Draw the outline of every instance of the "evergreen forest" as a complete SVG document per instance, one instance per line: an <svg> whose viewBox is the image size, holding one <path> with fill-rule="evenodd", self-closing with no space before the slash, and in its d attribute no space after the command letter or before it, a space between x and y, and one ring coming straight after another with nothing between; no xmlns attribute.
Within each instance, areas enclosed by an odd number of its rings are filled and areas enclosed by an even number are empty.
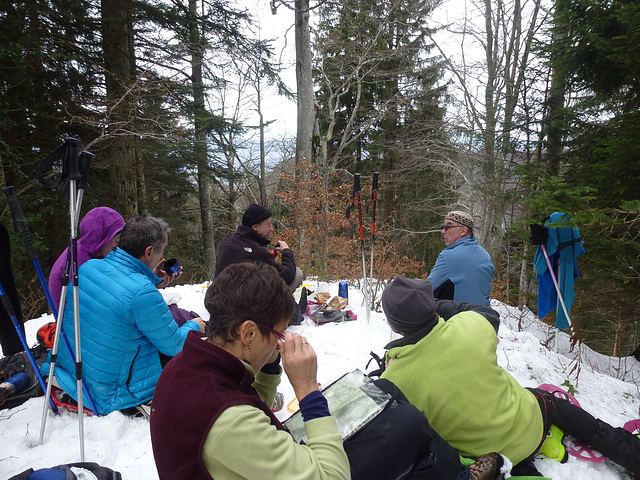
<svg viewBox="0 0 640 480"><path fill-rule="evenodd" d="M466 210L475 217L477 241L489 251L495 265L492 298L537 312L537 285L529 227L556 211L566 212L583 237L586 254L579 257L572 316L574 338L607 355L630 356L640 341L640 2L631 0L260 0L271 16L288 25L278 38L266 38L255 15L242 3L225 0L0 0L0 188L14 186L45 275L70 240L69 201L62 187L48 189L38 180L40 162L70 137L80 140L80 148L93 154L80 212L109 205L127 218L146 213L163 218L172 228L166 257L177 257L186 270L181 283L205 282L212 277L218 240L234 231L245 208L254 201L272 209L276 238L287 240L306 275L322 281L349 280L353 289L362 287L364 248L367 274L373 257L373 308L380 310L380 290L397 274L424 279L444 246L441 228L447 210ZM11 232L11 259L26 319L49 309L4 195L0 200L0 221ZM273 136L270 126L282 112L269 106L279 101L297 104L296 135ZM284 81L282 47L294 51L295 85ZM441 8L460 3L459 18L442 20ZM380 172L376 204L372 202L372 172ZM43 175L52 182L62 174L58 164ZM355 173L361 173L361 193L354 192ZM361 240L358 198L363 223Z"/></svg>

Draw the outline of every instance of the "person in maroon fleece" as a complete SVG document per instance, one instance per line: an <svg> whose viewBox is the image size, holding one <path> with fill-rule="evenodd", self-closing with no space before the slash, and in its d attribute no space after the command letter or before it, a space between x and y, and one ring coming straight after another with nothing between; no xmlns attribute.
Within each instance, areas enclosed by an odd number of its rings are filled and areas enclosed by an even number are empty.
<svg viewBox="0 0 640 480"><path fill-rule="evenodd" d="M201 334L188 335L182 351L171 360L161 374L154 393L150 421L152 447L160 480L262 480L267 479L348 480L349 465L335 421L330 415L326 400L318 388L316 353L303 336L286 331L295 303L286 285L273 267L258 262L233 264L212 281L205 296L205 306L211 315L206 337ZM300 405L308 437L307 445L297 444L270 410L283 369L287 374Z"/></svg>

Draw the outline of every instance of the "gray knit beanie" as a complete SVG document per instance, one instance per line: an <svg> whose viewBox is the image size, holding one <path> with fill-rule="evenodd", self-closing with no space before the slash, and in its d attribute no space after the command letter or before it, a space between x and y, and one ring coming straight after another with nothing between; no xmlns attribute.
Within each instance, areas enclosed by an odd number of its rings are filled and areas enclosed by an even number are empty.
<svg viewBox="0 0 640 480"><path fill-rule="evenodd" d="M438 320L431 282L428 280L408 279L400 275L387 285L381 297L383 310L391 327L395 331L408 335L431 325L435 325Z"/></svg>

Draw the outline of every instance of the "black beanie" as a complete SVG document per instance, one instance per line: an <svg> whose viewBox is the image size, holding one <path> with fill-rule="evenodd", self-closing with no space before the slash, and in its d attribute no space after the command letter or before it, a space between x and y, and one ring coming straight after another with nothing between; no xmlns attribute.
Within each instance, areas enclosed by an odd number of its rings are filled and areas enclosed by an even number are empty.
<svg viewBox="0 0 640 480"><path fill-rule="evenodd" d="M272 212L268 209L258 204L252 203L245 211L242 218L242 225L249 227L253 225L261 222L272 216Z"/></svg>
<svg viewBox="0 0 640 480"><path fill-rule="evenodd" d="M429 280L409 279L399 275L384 289L381 299L383 310L392 329L397 332L409 335L430 325L435 325L438 319L435 300L433 294L432 285Z"/></svg>

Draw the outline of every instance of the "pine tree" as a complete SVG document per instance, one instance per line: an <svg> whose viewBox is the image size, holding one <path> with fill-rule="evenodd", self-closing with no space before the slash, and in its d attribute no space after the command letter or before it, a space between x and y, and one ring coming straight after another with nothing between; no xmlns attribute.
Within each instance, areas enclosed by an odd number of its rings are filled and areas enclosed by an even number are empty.
<svg viewBox="0 0 640 480"><path fill-rule="evenodd" d="M424 0L375 2L367 0L350 0L341 4L329 3L320 8L319 32L315 43L317 52L316 79L318 85L320 161L327 172L341 168L367 175L375 170L380 171L385 184L385 194L381 198L381 218L389 217L394 227L410 233L404 237L407 243L399 245L400 252L405 248L426 258L423 232L424 227L440 220L433 216L433 211L447 201L438 160L448 148L443 119L445 89L442 83L442 65L432 55L428 23L434 4Z"/></svg>

